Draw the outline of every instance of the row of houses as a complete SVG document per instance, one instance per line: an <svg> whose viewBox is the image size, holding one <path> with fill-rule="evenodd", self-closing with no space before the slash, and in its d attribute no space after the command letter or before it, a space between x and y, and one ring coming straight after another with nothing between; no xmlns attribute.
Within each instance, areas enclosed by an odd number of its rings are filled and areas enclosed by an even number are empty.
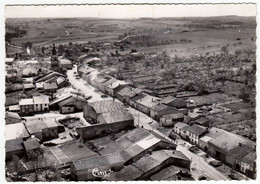
<svg viewBox="0 0 260 184"><path fill-rule="evenodd" d="M129 181L146 179L161 170L169 166L178 168L189 173L191 161L180 152L176 150L176 145L163 138L160 138L152 132L139 128L135 128L108 144L104 144L101 149L98 150L99 156L78 160L71 163L71 173L73 178L78 181L84 181L95 180L99 179L92 173L96 170L113 171L110 175L101 179L109 181ZM136 172L134 171L138 171L138 177Z"/></svg>
<svg viewBox="0 0 260 184"><path fill-rule="evenodd" d="M231 133L224 130L213 127L214 128L208 128L195 124L191 126L184 123L179 122L174 125L173 131L179 135L184 139L197 146L204 151L213 157L227 164L233 168L245 174L251 178L256 178L256 146L254 142L236 134Z"/></svg>
<svg viewBox="0 0 260 184"><path fill-rule="evenodd" d="M159 121L164 115L183 113L181 114L187 114L187 102L183 100L175 98L171 96L162 99L148 94L141 89L132 87L132 85L123 81L118 80L110 76L101 73L92 68L86 66L86 65L82 65L78 67L78 74L85 80L96 88L105 93L113 97L118 99L124 103L129 105L134 108L148 115L154 119Z"/></svg>

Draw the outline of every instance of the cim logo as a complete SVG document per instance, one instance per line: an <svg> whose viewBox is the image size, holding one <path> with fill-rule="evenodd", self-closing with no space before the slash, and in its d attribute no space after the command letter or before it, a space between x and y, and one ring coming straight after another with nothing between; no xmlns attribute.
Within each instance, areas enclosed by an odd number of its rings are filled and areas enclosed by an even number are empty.
<svg viewBox="0 0 260 184"><path fill-rule="evenodd" d="M92 171L92 175L96 177L102 178L105 177L109 177L110 175L113 171L111 169L107 170L99 170L98 168L94 168Z"/></svg>

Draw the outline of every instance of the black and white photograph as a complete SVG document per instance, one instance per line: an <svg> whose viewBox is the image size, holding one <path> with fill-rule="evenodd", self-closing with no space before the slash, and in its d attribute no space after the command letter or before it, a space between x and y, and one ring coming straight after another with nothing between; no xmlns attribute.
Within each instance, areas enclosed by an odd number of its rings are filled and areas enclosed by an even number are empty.
<svg viewBox="0 0 260 184"><path fill-rule="evenodd" d="M4 112L3 116L4 144L2 164L5 165L4 175L7 182L36 181L46 182L59 181L67 182L86 181L101 181L105 182L126 181L230 181L234 180L255 181L257 174L256 87L257 9L256 3L196 4L86 4L34 5L4 4L4 51L3 74L5 88L2 96Z"/></svg>

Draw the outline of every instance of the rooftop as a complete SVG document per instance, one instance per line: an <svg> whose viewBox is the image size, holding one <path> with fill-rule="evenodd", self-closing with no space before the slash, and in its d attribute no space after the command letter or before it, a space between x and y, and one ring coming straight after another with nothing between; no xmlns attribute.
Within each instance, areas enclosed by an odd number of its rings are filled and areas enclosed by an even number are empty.
<svg viewBox="0 0 260 184"><path fill-rule="evenodd" d="M18 113L10 112L6 111L5 116L7 118L14 118L20 120L21 120L21 118Z"/></svg>
<svg viewBox="0 0 260 184"><path fill-rule="evenodd" d="M24 148L22 144L23 142L22 138L17 138L19 139L8 140L6 141L5 148L6 153L12 152L14 151L23 150Z"/></svg>
<svg viewBox="0 0 260 184"><path fill-rule="evenodd" d="M92 103L87 104L92 107L93 107L97 114L98 113L115 112L119 112L125 109L123 107L120 103L112 101L113 100L104 100L102 101L101 101L96 102Z"/></svg>
<svg viewBox="0 0 260 184"><path fill-rule="evenodd" d="M6 141L9 140L11 140L21 138L26 138L30 136L23 123L16 123L14 124L10 124L5 126L5 137Z"/></svg>
<svg viewBox="0 0 260 184"><path fill-rule="evenodd" d="M13 105L9 106L9 111L20 111L20 106L18 105Z"/></svg>
<svg viewBox="0 0 260 184"><path fill-rule="evenodd" d="M168 109L173 109L163 104L159 104L157 105L156 105L150 108L153 110L156 111L162 111Z"/></svg>
<svg viewBox="0 0 260 184"><path fill-rule="evenodd" d="M111 174L108 178L105 178L109 181L132 181L140 177L143 173L140 169L137 168L132 165L128 165L130 166L127 166L122 169L118 172L115 172Z"/></svg>
<svg viewBox="0 0 260 184"><path fill-rule="evenodd" d="M254 166L254 164L256 161L256 152L254 151L252 151L248 153L242 160L244 162L252 166Z"/></svg>
<svg viewBox="0 0 260 184"><path fill-rule="evenodd" d="M109 87L107 88L114 89L121 85L126 85L127 83L123 81L117 80L106 87Z"/></svg>
<svg viewBox="0 0 260 184"><path fill-rule="evenodd" d="M122 96L126 96L130 98L134 97L136 94L132 89L132 88L128 86L126 87L125 87L117 92L118 94Z"/></svg>
<svg viewBox="0 0 260 184"><path fill-rule="evenodd" d="M35 88L35 85L32 83L24 83L23 86L24 89L30 89Z"/></svg>
<svg viewBox="0 0 260 184"><path fill-rule="evenodd" d="M145 94L145 95L142 96L142 98L136 100L137 103L141 104L146 107L150 108L156 105L158 105L158 104L160 100L160 98L159 98Z"/></svg>
<svg viewBox="0 0 260 184"><path fill-rule="evenodd" d="M175 114L164 115L163 118L168 119L177 119L184 118L184 115L181 113L173 113Z"/></svg>
<svg viewBox="0 0 260 184"><path fill-rule="evenodd" d="M59 60L60 64L72 64L70 60L66 59L61 59Z"/></svg>
<svg viewBox="0 0 260 184"><path fill-rule="evenodd" d="M33 96L34 105L35 104L49 104L49 97L44 95L40 95L42 96Z"/></svg>
<svg viewBox="0 0 260 184"><path fill-rule="evenodd" d="M188 125L184 123L180 122L179 122L174 125L174 126L180 129L185 128L183 127L188 127Z"/></svg>
<svg viewBox="0 0 260 184"><path fill-rule="evenodd" d="M155 174L151 176L151 180L155 181L166 180L170 177L179 173L180 171L180 169L179 168L172 165L168 167Z"/></svg>
<svg viewBox="0 0 260 184"><path fill-rule="evenodd" d="M92 169L97 167L108 166L112 165L116 163L123 163L124 161L120 154L118 153L113 153L108 155L95 157L78 160L74 161L73 164L74 165L76 170L78 171L83 170Z"/></svg>
<svg viewBox="0 0 260 184"><path fill-rule="evenodd" d="M115 112L110 112L102 113L101 116L103 116L104 120L105 118L106 123L113 123L125 121L134 120L133 116L132 115L132 114L127 111L123 109L121 111Z"/></svg>
<svg viewBox="0 0 260 184"><path fill-rule="evenodd" d="M33 121L29 121L25 122L25 125L27 129L30 134L33 134L38 133L43 131L41 130L47 128L47 126L44 121L40 120L35 120Z"/></svg>
<svg viewBox="0 0 260 184"><path fill-rule="evenodd" d="M231 133L226 131L224 131L221 133L216 137L215 137L211 140L208 142L223 150L228 152L234 148L240 144L238 143L245 144L248 146L253 148L255 145L256 144L252 141L248 140L248 139L243 137L236 134Z"/></svg>
<svg viewBox="0 0 260 184"><path fill-rule="evenodd" d="M44 83L44 88L45 90L54 89L58 89L57 83L55 82L51 83Z"/></svg>
<svg viewBox="0 0 260 184"><path fill-rule="evenodd" d="M40 144L36 138L33 138L29 139L23 142L24 146L26 151L30 150L39 149L40 148Z"/></svg>
<svg viewBox="0 0 260 184"><path fill-rule="evenodd" d="M195 125L190 126L185 130L188 131L194 134L199 136L206 132L207 130L207 128L205 127L194 124Z"/></svg>

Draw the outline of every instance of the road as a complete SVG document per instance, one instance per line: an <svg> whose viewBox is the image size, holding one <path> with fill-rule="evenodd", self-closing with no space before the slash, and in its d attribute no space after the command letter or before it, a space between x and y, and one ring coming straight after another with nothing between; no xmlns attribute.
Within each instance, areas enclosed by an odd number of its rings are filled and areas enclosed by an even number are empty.
<svg viewBox="0 0 260 184"><path fill-rule="evenodd" d="M192 160L192 167L195 169L190 171L192 174L197 180L199 175L198 174L206 176L214 180L229 180L226 176L207 163L204 159L197 155L189 151L188 148L179 143L178 145L177 143L177 150L181 151L184 154L190 159ZM91 101L96 101L105 100L101 97L101 93L94 92L95 88L82 79L76 79L73 73L77 70L75 66L72 70L68 70L67 72L68 78L71 83L74 87L87 95L91 95L92 97ZM151 118L145 114L133 108L129 107L128 106L127 110L132 113L133 116L135 120L135 125L141 127L142 125L142 127L159 135L176 144L176 142L175 142L166 135L163 134L159 131L151 126L149 125L152 123L157 123ZM115 99L115 101L122 103L119 100ZM108 98L105 99L114 99L110 97Z"/></svg>

